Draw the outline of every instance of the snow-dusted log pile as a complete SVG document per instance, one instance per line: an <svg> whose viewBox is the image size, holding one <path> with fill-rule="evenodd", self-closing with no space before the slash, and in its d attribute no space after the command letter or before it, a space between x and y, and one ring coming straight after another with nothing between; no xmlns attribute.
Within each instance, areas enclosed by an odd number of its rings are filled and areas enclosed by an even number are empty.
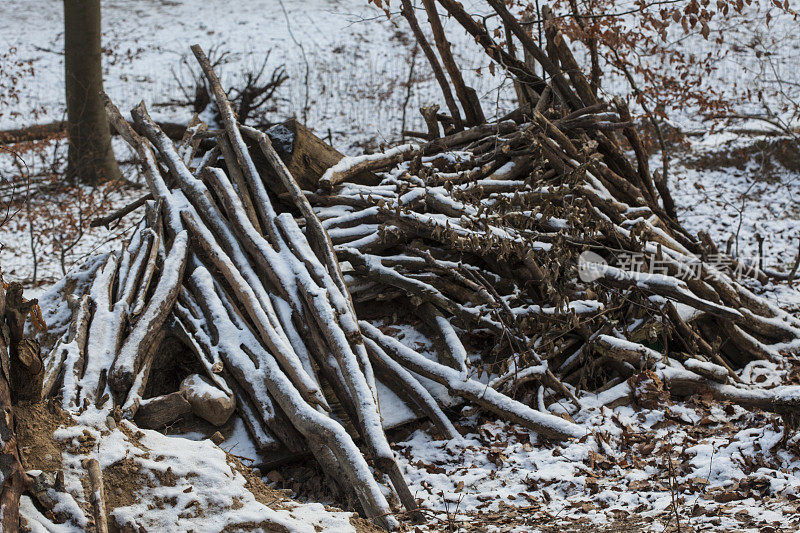
<svg viewBox="0 0 800 533"><path fill-rule="evenodd" d="M68 412L100 411L150 427L163 426L204 398L215 400L214 418L234 406L261 452L309 453L370 520L391 529L398 527L398 515L412 520L416 506L383 429L377 382L390 386L429 418L445 439L460 437L430 389L430 381L443 385L448 393L551 439L570 441L588 433L569 417L581 408L581 395L598 393L605 402L657 401L662 394L709 393L717 398L794 417L800 399L795 386L755 392L740 384L732 370L756 359L778 359L800 348L800 321L755 295L738 280L732 258L723 267L709 238L688 235L674 218L666 187L652 178L641 142L623 104L597 101L560 36L552 32L547 54L528 39L517 37L551 77L547 83L498 45L453 2L441 4L521 83L530 103L503 121L485 124L474 104L466 121L426 111L430 129L427 142L400 146L381 154L344 159L320 176L318 191L303 191L264 133L240 125L202 49L193 48L211 89L222 121L217 130L196 122L177 146L158 128L142 103L132 110L132 127L109 100L106 109L117 130L138 153L150 191L146 216L128 244L94 270L88 291L73 301L72 325L47 357L43 394L59 397ZM187 388L150 397L147 383L165 378L150 371L172 352L163 348L171 338L190 350L199 376ZM389 326L395 320L419 319L436 342L436 361L395 339ZM389 507L387 489L394 493L406 512ZM637 160L631 163L621 145L632 146ZM767 275L747 264L754 282ZM505 21L507 14L501 2L491 2ZM475 367L492 380L473 379Z"/></svg>

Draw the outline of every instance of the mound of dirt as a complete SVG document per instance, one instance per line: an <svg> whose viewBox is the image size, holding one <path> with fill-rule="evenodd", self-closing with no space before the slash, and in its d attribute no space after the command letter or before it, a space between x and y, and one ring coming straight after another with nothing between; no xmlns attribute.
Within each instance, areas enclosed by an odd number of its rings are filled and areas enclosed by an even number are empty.
<svg viewBox="0 0 800 533"><path fill-rule="evenodd" d="M214 503L205 476L215 477L207 469L217 463L195 464L194 459L177 459L183 454L172 448L189 447L185 453L198 445L182 439L166 440L154 432L142 432L130 424L122 423L111 429L102 424L98 426L85 425L82 417L74 418L53 401L21 404L15 408L22 464L28 470L39 470L50 473L63 472L68 490L86 518L65 515L25 517L27 525L45 520L56 520L48 526L65 521L78 524L87 519L91 522L90 489L82 461L93 455L101 461L109 531L116 532L130 531L131 524L146 524L150 513L169 514L172 506L178 518L202 520L213 518L208 514L223 512L229 515L228 524L220 531L291 531L279 521L302 521L308 516L316 530L323 530L328 516L339 525L348 518L338 510L315 504L304 504L291 499L292 491L271 488L264 483L257 472L243 464L237 457L226 452L224 456L232 476L239 474L245 479L243 488L226 508ZM349 521L357 533L375 533L381 529L354 515ZM263 522L252 509L260 504L280 513L278 521L267 519ZM199 501L186 505L171 493L196 495ZM165 468L158 466L171 459L171 467ZM241 523L237 519L237 508L242 510ZM223 469L224 462L220 461L218 467ZM230 479L224 473L220 479ZM258 505L248 495L252 494Z"/></svg>
<svg viewBox="0 0 800 533"><path fill-rule="evenodd" d="M53 439L53 433L60 426L72 426L76 424L69 414L61 409L59 405L53 401L36 403L21 403L15 407L16 428L22 463L26 470L40 470L46 472L53 472L60 471L62 467L62 453L67 443Z"/></svg>

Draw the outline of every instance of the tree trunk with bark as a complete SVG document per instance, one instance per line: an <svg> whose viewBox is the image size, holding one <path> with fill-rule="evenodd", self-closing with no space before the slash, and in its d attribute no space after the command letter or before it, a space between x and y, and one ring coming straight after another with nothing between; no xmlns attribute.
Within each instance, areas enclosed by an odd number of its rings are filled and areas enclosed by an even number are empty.
<svg viewBox="0 0 800 533"><path fill-rule="evenodd" d="M110 130L100 95L103 90L101 32L101 13L100 0L64 0L65 35L64 39L65 61L65 81L68 123L67 128L69 143L67 177L89 184L95 184L105 180L122 178L112 147Z"/></svg>

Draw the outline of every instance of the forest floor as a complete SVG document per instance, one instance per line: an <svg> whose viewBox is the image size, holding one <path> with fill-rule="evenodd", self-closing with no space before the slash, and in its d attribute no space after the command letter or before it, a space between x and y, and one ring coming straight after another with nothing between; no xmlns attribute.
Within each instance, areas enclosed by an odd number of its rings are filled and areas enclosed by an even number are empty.
<svg viewBox="0 0 800 533"><path fill-rule="evenodd" d="M587 397L577 422L593 430L587 437L568 445L546 442L528 431L469 410L455 413L463 441L436 441L423 425L394 430L395 448L412 490L428 512L418 531L742 531L767 533L800 530L800 439L792 422L776 417L694 397L681 401L606 408ZM421 129L417 108L438 99L437 87L423 73L408 87L411 42L407 34L361 0L313 1L286 0L287 18L274 0L248 0L246 10L230 10L230 2L126 1L104 4L108 54L106 89L124 110L143 99L154 106L161 119L188 120L187 108L168 104L181 96L178 80L188 76L178 69L190 43L226 47L235 55L224 73L232 83L240 66L259 63L271 47L270 65L285 64L291 81L274 105L275 117L297 115L346 154L374 149L403 129ZM692 234L705 229L723 249L728 243L740 257L759 259L758 241L763 238L763 261L767 267L786 270L797 254L800 225L800 169L776 137L738 136L723 131L688 138L688 145L672 150L670 181L681 221ZM202 432L162 434L143 430L143 437L88 420L66 421L41 413L43 427L63 445L37 452L42 440L26 444L38 461L60 458L80 478L79 458L106 451L105 462L125 455L142 468L157 471L187 469L186 460L204 460L202 503L211 511L220 511L209 487L226 485L228 502L238 498L246 512L265 513L267 507L279 510L280 518L303 520L325 531L368 531L364 523L351 524L351 515L329 510L313 500L326 500L317 476L291 476L291 470L261 473L264 483L234 457L256 460L241 423L233 422L221 447L213 447ZM0 128L62 119L62 57L59 53L60 3L10 0L0 10L0 38L16 45L19 58L32 60L36 73L23 81L22 103L12 110L0 107ZM27 281L32 295L44 293L55 281L93 254L115 248L141 213L136 212L114 228L89 229L66 252L56 239L31 244L30 221L22 215L0 230L0 261L5 279ZM118 486L136 497L114 506L121 518L152 515L154 530L181 518L164 510L164 498L183 495L186 486L149 477L148 487ZM499 116L513 104L503 80L495 78L467 51L458 56L473 85ZM800 383L800 361L789 359L784 363L756 362L738 372L743 382L758 387ZM50 169L64 158L64 140L56 140L24 157L32 173ZM800 313L800 292L785 282L759 288L780 307ZM103 192L106 209L124 205L142 194L142 186L134 183ZM27 500L22 512L42 526L37 531L80 531L49 524ZM12 156L0 156L0 171L4 176L16 170ZM92 436L94 447L73 446L85 430ZM186 516L179 529L203 524L202 518ZM401 342L422 343L411 325ZM182 456L160 456L175 445L184 446ZM279 489L305 503L274 505L288 495ZM37 284L31 286L34 249L37 261ZM158 450L160 465L148 461L150 449ZM129 158L126 148L114 141L120 159ZM135 168L126 164L127 176L136 182ZM660 154L653 154L652 168L660 167ZM225 14L224 27L210 23ZM39 20L34 32L24 20ZM409 110L406 123L397 109ZM235 520L227 510L220 520ZM30 468L45 468L32 460Z"/></svg>

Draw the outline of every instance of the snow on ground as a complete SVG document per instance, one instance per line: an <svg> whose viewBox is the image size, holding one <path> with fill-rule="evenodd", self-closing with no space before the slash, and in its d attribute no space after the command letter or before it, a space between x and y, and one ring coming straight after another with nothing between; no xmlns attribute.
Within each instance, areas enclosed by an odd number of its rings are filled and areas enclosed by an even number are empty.
<svg viewBox="0 0 800 533"><path fill-rule="evenodd" d="M87 511L85 460L95 458L103 471L109 518L119 529L141 531L238 531L249 530L301 532L312 533L319 531L358 532L351 522L352 514L329 509L320 504L292 502L279 492L270 491L246 472L236 460L208 440L194 441L138 428L126 420L116 424L106 418L107 412L91 409L56 429L51 439L61 448L61 463L67 495L62 494L60 502L53 512L69 520L57 525L41 514L26 495L21 504L22 514L32 531L57 531L75 533L86 530L91 516Z"/></svg>
<svg viewBox="0 0 800 533"><path fill-rule="evenodd" d="M689 232L707 231L722 251L728 250L743 261L755 264L759 262L759 238L763 239L763 263L765 268L786 273L790 271L800 253L800 168L797 164L797 147L789 148L789 159L782 160L795 167L791 170L786 168L775 154L780 147L792 142L768 137L745 137L724 133L689 139L690 147L672 157L671 190L676 203L680 221ZM800 311L800 294L783 283L770 282L757 291L787 310ZM660 153L652 158L653 169L660 165Z"/></svg>
<svg viewBox="0 0 800 533"><path fill-rule="evenodd" d="M226 0L117 0L103 3L105 89L121 110L128 110L143 99L158 118L187 122L191 116L189 109L162 105L183 96L177 79L189 80L187 69L180 64L183 57L196 65L188 46L199 42L208 53L215 47L232 55L218 70L224 85L233 85L242 78L242 70L258 69L270 50L267 71L284 64L290 80L280 89L273 113L276 121L296 115L325 137L330 129L333 145L342 151L359 153L362 145L398 139L402 123L401 109L406 98L413 42L404 20L396 13L389 22L383 12L364 0L245 0L234 7ZM35 73L20 80L20 102L14 105L20 116L0 115L0 129L29 124L32 109L43 108L44 115L37 118L38 122L61 120L64 114L63 79L63 3L54 1L9 0L0 7L0 49L16 46L18 59L33 61ZM488 71L488 60L463 32L454 33L454 51L468 81L484 99L488 117L510 109L513 91L508 84L499 103L496 89L503 81ZM441 100L440 93L421 52L416 56L413 88L408 104L406 129L425 129L418 108Z"/></svg>
<svg viewBox="0 0 800 533"><path fill-rule="evenodd" d="M732 240L731 251L741 257L758 260L757 234L764 238L764 252L765 266L788 270L797 254L800 231L800 172L788 170L754 147L759 142L770 142L768 138L738 139L726 134L712 134L692 143L692 150L689 156L695 163L680 160L673 183L673 196L679 206L679 216L689 231L707 230L723 249L728 240ZM700 166L702 159L739 149L751 154L740 166L722 166L711 168Z"/></svg>
<svg viewBox="0 0 800 533"><path fill-rule="evenodd" d="M190 76L180 59L186 58L195 66L188 47L197 42L208 52L215 48L231 54L219 70L224 85L235 85L245 71L259 68L269 51L267 71L284 64L290 80L280 89L273 111L276 121L295 115L326 137L330 130L333 145L347 153L360 153L360 148L400 139L403 107L407 110L406 129L425 129L418 108L435 102L445 106L424 55L415 56L413 77L409 78L414 40L399 10L399 2L390 2L391 19L367 0L244 0L233 7L224 0L114 0L103 3L105 89L123 111L144 100L157 117L186 122L191 112L168 103L182 97L179 80L186 81ZM753 100L735 104L736 113L761 112L766 105L780 115L782 104L797 98L799 90L793 76L800 64L800 42L792 16L781 14L769 0L754 0L740 15L733 12L723 21L712 24L712 32L723 32L723 43L702 39L696 31L687 36L671 31L669 41L677 48L702 50L718 58L703 82L716 89L763 91L765 104ZM0 102L0 129L63 119L65 111L63 92L63 3L55 1L9 0L0 5L0 52L14 48L13 58L31 62L35 73L23 75L17 84L20 101ZM476 89L488 118L502 114L514 108L515 98L511 82L498 72L492 75L486 55L456 23L446 17L442 20L467 83ZM675 125L685 130L706 130L708 126L693 109L678 106L670 115ZM612 96L630 92L620 76L607 75L604 89ZM469 0L463 2L470 14L488 14L485 1ZM619 0L620 13L637 4L633 0ZM780 102L776 92L784 91L786 98ZM750 126L763 128L765 123L751 122ZM769 26L763 23L768 13L772 17ZM584 51L575 46L579 60Z"/></svg>
<svg viewBox="0 0 800 533"><path fill-rule="evenodd" d="M440 531L446 526L462 531L593 531L623 527L638 531L675 531L676 513L682 530L795 531L800 525L800 436L790 429L787 437L779 417L752 413L737 406L715 403L699 397L651 409L635 406L587 408L575 420L589 430L588 436L567 444L547 443L517 426L473 415L462 418L461 429L467 432L462 442L436 441L420 429L398 445L404 469L412 490L431 513L425 531ZM746 379L756 372L761 386L787 375L768 363L771 368L746 368L741 375ZM592 398L584 396L583 401L590 405Z"/></svg>
<svg viewBox="0 0 800 533"><path fill-rule="evenodd" d="M522 531L615 527L657 531L675 528L675 509L682 528L700 530L787 531L800 529L800 442L796 435L783 442L783 420L696 398L657 410L633 406L586 408L576 421L593 429L590 436L565 446L546 443L518 427L464 412L460 422L466 439L446 444L419 429L396 446L412 489L431 513L423 531L440 531L451 525L465 530ZM362 0L283 0L290 25L278 0L247 0L234 8L221 0L117 0L104 3L105 89L123 110L144 99L159 119L188 121L188 109L161 105L181 96L173 74L186 78L179 65L192 43L229 50L234 55L221 70L224 83L233 84L241 67L258 67L270 48L269 67L285 64L290 78L275 104L274 119L297 115L344 152L353 154L387 141L399 141L405 97L406 129L422 129L418 107L441 100L421 53L416 59L412 91L408 87L412 43L403 20L386 21L382 13ZM765 265L785 269L795 256L800 228L800 173L780 167L766 168L756 155L739 164L701 165L697 160L737 148L749 149L757 139L736 137L723 132L690 139L691 149L673 159L672 184L681 220L690 231L707 230L721 246L733 235L732 248L743 258L757 255L756 232L764 238ZM0 50L16 46L16 57L33 61L35 75L20 80L21 100L10 115L8 102L0 103L0 129L63 119L62 3L54 1L9 0L0 7ZM241 497L247 511L269 513L242 491L242 481L208 440L196 442L147 432L141 441L97 424L88 428L94 440L86 453L97 454L104 445L148 468L161 461L175 469L185 466L177 457L154 460L143 447L171 448L179 441L187 456L210 464L206 486L226 485L227 495L202 494L210 502L216 497ZM490 76L484 55L475 54L469 39L460 34L454 40L456 55L493 117L513 106L507 81ZM747 19L729 29L732 51L708 82L770 78L754 58L759 47L748 43ZM29 236L23 227L1 229L1 260L7 280L32 277ZM783 43L773 57L777 78L796 71L799 55L796 28L779 19L765 36ZM67 269L90 254L113 247L135 216L117 228L92 230L65 256ZM796 367L778 368L761 363L741 370L743 380L763 386L799 378ZM40 249L39 278L52 282L62 275L57 248ZM282 520L345 520L342 516L315 514L322 506L311 504L293 511L274 511ZM161 524L180 519L161 508L150 516L132 503L119 514ZM767 294L785 307L800 309L800 293L777 283ZM676 126L695 131L706 126L688 109L676 114ZM222 447L238 454L251 455L240 430ZM121 206L142 192L131 188L119 192L110 202ZM38 164L42 169L63 146L49 148ZM14 172L11 160L2 155L0 173ZM114 142L119 158L131 157L122 143ZM755 2L754 13L763 13L768 2ZM23 501L26 517L38 512ZM164 496L186 498L171 488ZM81 474L75 463L71 475Z"/></svg>

